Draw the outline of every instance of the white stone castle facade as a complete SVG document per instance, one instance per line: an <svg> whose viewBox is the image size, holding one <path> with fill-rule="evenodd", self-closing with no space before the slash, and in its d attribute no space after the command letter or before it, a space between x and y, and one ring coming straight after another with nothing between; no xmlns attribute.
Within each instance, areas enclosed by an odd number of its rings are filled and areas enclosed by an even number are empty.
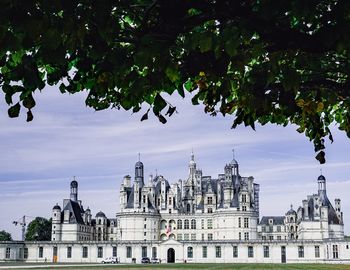
<svg viewBox="0 0 350 270"><path fill-rule="evenodd" d="M317 178L318 192L307 197L296 211L292 208L283 216L269 216L259 217L259 184L254 183L254 177L244 177L240 175L238 162L234 159L224 166L224 172L215 179L205 175L197 168L193 152L189 164L189 170L187 178L171 185L162 175L151 176L145 182L143 162L139 161L135 164L135 174L133 179L128 175L124 177L120 189L120 211L115 218L108 218L100 210L93 219L90 208L85 209L78 197L78 181L71 181L70 198L63 200L62 208L57 204L52 209L52 237L50 242L8 242L0 243L0 260L7 260L75 262L100 262L106 257L117 257L122 263L139 262L143 256L159 258L163 262L255 262L283 263L308 262L350 263L350 242L344 239L344 227L340 199L336 199L333 206L327 197L325 176L321 175Z"/></svg>

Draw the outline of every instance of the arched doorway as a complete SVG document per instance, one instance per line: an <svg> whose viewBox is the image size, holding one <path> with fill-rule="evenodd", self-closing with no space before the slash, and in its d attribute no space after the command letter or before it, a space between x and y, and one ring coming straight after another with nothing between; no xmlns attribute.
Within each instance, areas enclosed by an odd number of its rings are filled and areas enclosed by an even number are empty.
<svg viewBox="0 0 350 270"><path fill-rule="evenodd" d="M169 248L167 252L167 263L175 263L175 250L173 248Z"/></svg>

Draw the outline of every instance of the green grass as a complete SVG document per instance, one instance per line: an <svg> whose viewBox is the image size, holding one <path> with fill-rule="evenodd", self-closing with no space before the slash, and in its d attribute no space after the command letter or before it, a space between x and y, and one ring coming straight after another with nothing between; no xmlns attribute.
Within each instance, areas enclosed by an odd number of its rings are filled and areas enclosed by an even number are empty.
<svg viewBox="0 0 350 270"><path fill-rule="evenodd" d="M41 269L78 269L82 270L84 269L89 270L93 269L104 270L108 270L115 269L119 270L134 269L141 270L164 269L190 269L213 270L269 270L325 270L350 270L350 265L342 264L330 265L332 264L176 264L144 265L101 265L92 264L88 266L80 266L77 264L73 266L68 266L60 265L63 267L51 267L48 264L47 268L29 268L38 270ZM0 267L3 266L0 262ZM18 269L25 269L23 268L15 268ZM33 266L36 264L30 264Z"/></svg>

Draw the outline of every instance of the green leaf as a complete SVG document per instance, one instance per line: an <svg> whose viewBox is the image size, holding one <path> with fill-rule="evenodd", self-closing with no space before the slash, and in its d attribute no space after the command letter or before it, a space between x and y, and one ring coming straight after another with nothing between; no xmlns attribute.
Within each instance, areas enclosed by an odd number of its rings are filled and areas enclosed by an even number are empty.
<svg viewBox="0 0 350 270"><path fill-rule="evenodd" d="M319 164L324 164L325 162L325 153L324 151L320 151L316 156L315 158L321 163Z"/></svg>
<svg viewBox="0 0 350 270"><path fill-rule="evenodd" d="M29 122L33 120L33 115L31 111L32 110L28 110L27 114L27 118L26 121Z"/></svg>
<svg viewBox="0 0 350 270"><path fill-rule="evenodd" d="M207 33L203 33L200 38L199 43L200 50L202 53L207 52L212 49L212 36Z"/></svg>
<svg viewBox="0 0 350 270"><path fill-rule="evenodd" d="M36 103L33 97L32 98L32 94L30 94L25 98L24 98L23 102L23 106L28 109L32 109L36 104Z"/></svg>
<svg viewBox="0 0 350 270"><path fill-rule="evenodd" d="M10 118L15 118L19 116L20 109L21 107L19 103L19 102L17 103L13 106L9 108L8 113L8 114Z"/></svg>
<svg viewBox="0 0 350 270"><path fill-rule="evenodd" d="M159 121L163 124L164 124L168 121L160 114L158 116Z"/></svg>
<svg viewBox="0 0 350 270"><path fill-rule="evenodd" d="M161 110L167 105L166 101L162 98L160 94L157 94L154 101L153 111L155 115L158 115Z"/></svg>
<svg viewBox="0 0 350 270"><path fill-rule="evenodd" d="M148 119L148 115L149 109L142 117L140 121L143 121Z"/></svg>

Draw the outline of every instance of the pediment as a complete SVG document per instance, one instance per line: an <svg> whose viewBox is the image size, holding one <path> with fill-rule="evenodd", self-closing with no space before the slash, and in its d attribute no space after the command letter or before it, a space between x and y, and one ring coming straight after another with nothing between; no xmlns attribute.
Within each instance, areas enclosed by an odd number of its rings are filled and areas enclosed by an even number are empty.
<svg viewBox="0 0 350 270"><path fill-rule="evenodd" d="M177 245L181 245L181 243L173 239L167 239L169 240L166 240L160 244L163 245L173 245L171 246Z"/></svg>

